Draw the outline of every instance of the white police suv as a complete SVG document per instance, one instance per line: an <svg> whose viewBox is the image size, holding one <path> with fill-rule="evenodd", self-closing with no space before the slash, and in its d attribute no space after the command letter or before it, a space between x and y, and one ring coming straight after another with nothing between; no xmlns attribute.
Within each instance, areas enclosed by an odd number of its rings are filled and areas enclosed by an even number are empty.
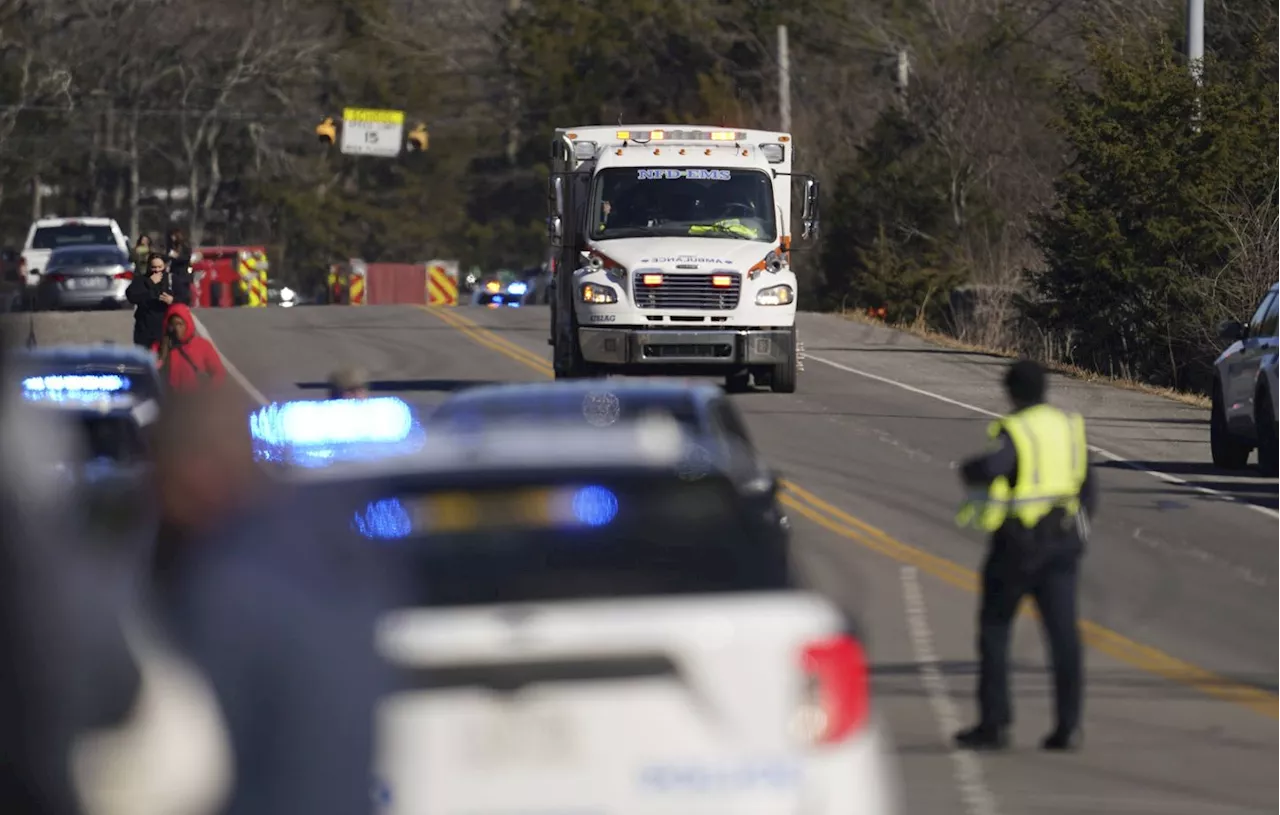
<svg viewBox="0 0 1280 815"><path fill-rule="evenodd" d="M871 696L866 654L839 611L826 598L794 585L787 562L784 530L744 508L744 498L715 455L689 460L690 437L671 420L624 422L587 434L559 425L538 429L523 421L465 433L417 432L406 408L399 426L409 444L384 457L345 456L342 463L291 468L286 477L385 556L405 594L377 631L378 648L401 672L402 682L379 711L376 796L382 812L421 815L529 815L533 813L829 813L875 815L900 811L897 772ZM264 415L258 433L316 438L323 421L311 407L307 413ZM374 399L380 417L378 427L388 428L387 400Z"/></svg>

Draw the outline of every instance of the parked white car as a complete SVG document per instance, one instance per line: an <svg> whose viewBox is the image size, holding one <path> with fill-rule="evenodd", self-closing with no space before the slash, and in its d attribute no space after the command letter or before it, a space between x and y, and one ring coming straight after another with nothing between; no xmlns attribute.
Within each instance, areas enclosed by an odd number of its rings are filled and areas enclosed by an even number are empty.
<svg viewBox="0 0 1280 815"><path fill-rule="evenodd" d="M115 220L102 217L80 218L46 218L35 221L31 226L22 253L27 277L26 282L28 289L36 287L54 249L66 247L116 245L128 255L130 251L128 240Z"/></svg>

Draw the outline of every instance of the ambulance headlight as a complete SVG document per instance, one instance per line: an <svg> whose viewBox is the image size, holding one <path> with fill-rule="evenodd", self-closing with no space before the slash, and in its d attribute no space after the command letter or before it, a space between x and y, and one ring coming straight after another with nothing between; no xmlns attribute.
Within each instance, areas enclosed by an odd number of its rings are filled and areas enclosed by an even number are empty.
<svg viewBox="0 0 1280 815"><path fill-rule="evenodd" d="M756 294L755 304L759 306L774 306L789 305L794 302L794 290L788 285L776 285L762 290Z"/></svg>
<svg viewBox="0 0 1280 815"><path fill-rule="evenodd" d="M597 304L610 304L617 303L617 291L613 287L600 284L588 283L582 285L580 289L580 295L582 303Z"/></svg>

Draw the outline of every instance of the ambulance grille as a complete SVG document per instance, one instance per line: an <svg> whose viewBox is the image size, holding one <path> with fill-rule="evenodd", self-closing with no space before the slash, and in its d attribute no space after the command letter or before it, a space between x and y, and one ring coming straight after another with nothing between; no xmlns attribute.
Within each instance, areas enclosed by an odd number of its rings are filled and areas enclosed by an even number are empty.
<svg viewBox="0 0 1280 815"><path fill-rule="evenodd" d="M741 275L732 272L662 274L662 282L656 285L647 285L643 283L644 274L633 275L633 296L638 308L654 309L733 310L738 306L741 287ZM730 277L730 286L719 287L713 286L712 277Z"/></svg>

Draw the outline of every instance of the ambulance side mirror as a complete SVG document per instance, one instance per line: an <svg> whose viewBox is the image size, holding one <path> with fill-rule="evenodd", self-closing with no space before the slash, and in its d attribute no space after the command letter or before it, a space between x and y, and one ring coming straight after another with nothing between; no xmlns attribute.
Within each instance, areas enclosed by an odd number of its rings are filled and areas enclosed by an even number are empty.
<svg viewBox="0 0 1280 815"><path fill-rule="evenodd" d="M565 198L564 177L557 175L551 179L551 199L552 211L547 221L547 232L550 242L555 246L560 246L563 239L563 227L565 211Z"/></svg>
<svg viewBox="0 0 1280 815"><path fill-rule="evenodd" d="M810 178L805 181L804 201L802 215L803 230L801 235L802 239L817 238L819 233L820 226L819 203L819 182L815 179Z"/></svg>

